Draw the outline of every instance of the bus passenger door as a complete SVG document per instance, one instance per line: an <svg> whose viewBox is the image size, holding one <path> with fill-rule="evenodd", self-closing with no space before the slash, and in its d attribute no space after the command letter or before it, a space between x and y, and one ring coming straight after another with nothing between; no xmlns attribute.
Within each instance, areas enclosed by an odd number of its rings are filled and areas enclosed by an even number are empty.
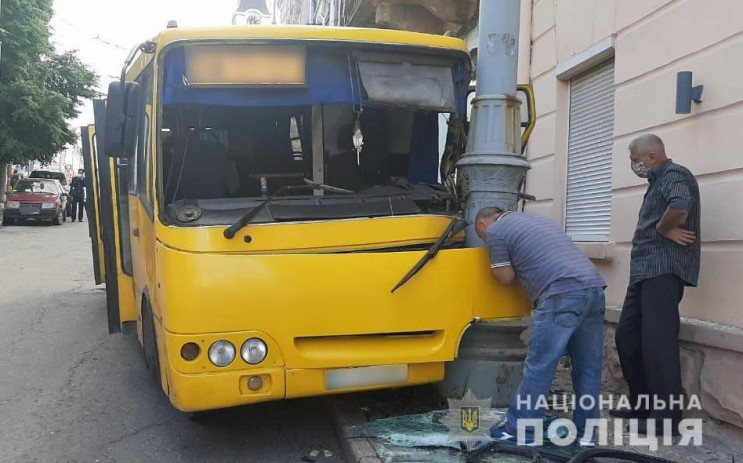
<svg viewBox="0 0 743 463"><path fill-rule="evenodd" d="M95 152L95 125L81 127L81 137L83 161L85 173L85 185L88 197L85 206L88 222L89 234L91 241L95 285L101 285L105 280L105 274L104 253L99 216L98 191L98 174L97 162ZM72 200L68 197L68 201Z"/></svg>
<svg viewBox="0 0 743 463"><path fill-rule="evenodd" d="M154 76L153 65L149 65L136 79L140 89L140 98L135 109L137 115L134 119L136 123L136 140L132 157L128 160L130 164L128 200L131 232L131 257L134 281L134 293L139 301L154 295L149 292L154 274L151 264L154 260L154 232L153 223L154 219L148 172L151 166L151 118L153 91L153 80Z"/></svg>
<svg viewBox="0 0 743 463"><path fill-rule="evenodd" d="M108 157L104 151L103 130L99 130L90 147L87 161L95 171L95 179L97 183L88 190L88 201L96 208L95 219L100 232L98 249L102 250L102 270L99 275L106 286L106 303L109 333L121 332L126 322L136 322L137 316L131 273L131 257L129 220L127 207L127 168L126 159ZM106 100L94 100L95 127L105 127L106 109Z"/></svg>

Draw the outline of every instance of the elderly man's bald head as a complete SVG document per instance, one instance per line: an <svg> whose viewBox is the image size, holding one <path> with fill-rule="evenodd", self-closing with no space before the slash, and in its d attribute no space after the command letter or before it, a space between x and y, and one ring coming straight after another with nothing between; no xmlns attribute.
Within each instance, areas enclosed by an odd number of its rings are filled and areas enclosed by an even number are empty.
<svg viewBox="0 0 743 463"><path fill-rule="evenodd" d="M651 152L665 154L665 147L661 138L653 134L645 134L633 139L629 146L629 150L638 152L638 154L647 154Z"/></svg>

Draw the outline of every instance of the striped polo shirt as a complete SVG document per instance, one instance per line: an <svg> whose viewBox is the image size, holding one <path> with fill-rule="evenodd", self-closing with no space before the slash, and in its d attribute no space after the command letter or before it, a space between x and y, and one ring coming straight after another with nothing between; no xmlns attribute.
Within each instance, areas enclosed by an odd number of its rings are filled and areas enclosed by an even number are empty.
<svg viewBox="0 0 743 463"><path fill-rule="evenodd" d="M607 285L592 263L555 222L548 218L535 214L519 212L507 212L496 220L487 230L486 244L491 254L491 268L512 266L521 285L535 306L548 297L577 290L599 287L603 288Z"/></svg>

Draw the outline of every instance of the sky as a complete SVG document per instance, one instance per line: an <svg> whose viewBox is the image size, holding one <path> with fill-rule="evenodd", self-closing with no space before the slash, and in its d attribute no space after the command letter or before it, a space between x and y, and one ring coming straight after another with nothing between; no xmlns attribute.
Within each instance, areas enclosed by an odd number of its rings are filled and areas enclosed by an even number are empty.
<svg viewBox="0 0 743 463"><path fill-rule="evenodd" d="M227 26L231 24L232 14L237 6L239 0L54 0L54 16L51 23L53 30L53 41L59 51L78 50L78 57L100 76L100 91L104 91L112 80L117 79L129 51L136 45L152 37L165 28L168 20L176 20L181 27L217 26ZM78 118L69 124L74 127L90 124L93 120L92 103L87 101ZM270 12L272 7L272 0L267 0Z"/></svg>

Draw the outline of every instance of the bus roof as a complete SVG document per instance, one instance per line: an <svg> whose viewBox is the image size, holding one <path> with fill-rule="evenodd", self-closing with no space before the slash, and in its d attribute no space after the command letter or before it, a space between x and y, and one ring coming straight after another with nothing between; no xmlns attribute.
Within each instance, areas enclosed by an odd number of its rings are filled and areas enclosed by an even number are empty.
<svg viewBox="0 0 743 463"><path fill-rule="evenodd" d="M233 26L213 28L174 28L163 31L155 39L158 50L170 43L183 40L220 39L255 39L278 40L313 40L400 45L427 47L467 52L467 48L465 42L458 38L404 31L366 28L331 27L322 26L250 25L248 26Z"/></svg>
<svg viewBox="0 0 743 463"><path fill-rule="evenodd" d="M155 44L157 53L169 44L184 41L211 40L236 40L241 39L252 40L298 40L338 42L361 44L396 45L420 47L463 53L467 52L466 43L460 39L446 36L394 30L367 28L284 25L251 25L247 26L233 26L202 28L175 28L164 30L151 40ZM127 79L134 80L153 59L153 54L140 54L126 70Z"/></svg>

